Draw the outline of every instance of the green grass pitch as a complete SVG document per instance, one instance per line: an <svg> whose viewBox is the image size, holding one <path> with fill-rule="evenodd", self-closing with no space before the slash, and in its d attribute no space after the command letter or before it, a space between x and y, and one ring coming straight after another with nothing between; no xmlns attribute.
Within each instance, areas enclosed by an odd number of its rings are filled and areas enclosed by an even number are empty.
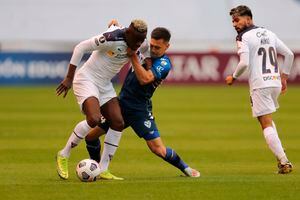
<svg viewBox="0 0 300 200"><path fill-rule="evenodd" d="M300 199L300 86L290 86L288 93L280 98L281 107L274 117L280 137L288 155L294 166L294 171L288 175L276 175L276 163L275 159L265 143L262 133L256 119L252 119L249 103L248 90L247 86L163 86L159 88L154 97L154 112L161 135L166 145L172 147L190 166L201 170L201 178L197 179L182 177L180 171L171 166L150 152L143 140L138 138L129 127L124 133L119 148L111 164L110 168L113 173L126 179L125 181L98 181L91 183L80 182L75 173L75 167L78 161L88 157L83 143L73 150L69 165L70 175L69 180L65 181L57 177L54 158L58 150L64 146L66 141L77 122L84 119L71 91L65 99L55 96L55 86L47 87L0 87L0 199L23 199L52 199L161 199L262 199Z"/></svg>

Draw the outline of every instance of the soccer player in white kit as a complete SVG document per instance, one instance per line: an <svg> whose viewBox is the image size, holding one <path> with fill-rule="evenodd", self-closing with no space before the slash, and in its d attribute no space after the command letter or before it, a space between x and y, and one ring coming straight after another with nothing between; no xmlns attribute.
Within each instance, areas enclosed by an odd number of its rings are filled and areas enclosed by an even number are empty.
<svg viewBox="0 0 300 200"><path fill-rule="evenodd" d="M95 127L101 122L102 116L108 121L110 127L104 141L104 147L100 164L100 177L106 179L119 179L108 172L108 167L109 163L113 156L118 146L124 126L124 121L121 112L116 93L113 87L111 80L129 60L129 55L138 49L147 36L147 24L142 20L133 20L128 28L121 28L112 24L106 32L81 42L75 48L70 63L68 71L66 76L56 90L58 96L63 93L65 98L73 83L73 90L81 110L85 114L86 119L78 123L71 134L64 148L57 153L57 171L59 176L63 179L68 179L68 159L70 155L71 149L78 145L81 140L86 136L91 129ZM75 71L80 62L84 54L89 52L93 52L89 58L80 69Z"/></svg>
<svg viewBox="0 0 300 200"><path fill-rule="evenodd" d="M285 153L278 135L274 121L272 119L272 114L279 106L277 100L281 92L284 93L287 89L287 81L292 65L294 56L291 50L272 32L264 28L255 26L252 20L252 12L247 6L241 5L231 9L230 14L232 17L233 26L238 33L236 40L240 60L233 74L234 75L227 76L226 81L228 85L233 84L234 80L238 78L244 71L248 70L249 74L249 81L251 102L253 117L257 118L261 126L266 142L273 153L276 157L278 162L278 173L285 174L292 172L292 165L289 161ZM279 68L277 61L277 53L278 53L284 56L284 62L282 68Z"/></svg>

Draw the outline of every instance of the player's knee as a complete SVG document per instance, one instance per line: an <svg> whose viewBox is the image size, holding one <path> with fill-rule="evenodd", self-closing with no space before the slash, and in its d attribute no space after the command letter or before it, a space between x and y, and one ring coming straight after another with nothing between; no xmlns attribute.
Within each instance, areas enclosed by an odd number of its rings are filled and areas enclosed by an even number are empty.
<svg viewBox="0 0 300 200"><path fill-rule="evenodd" d="M125 124L123 119L122 117L111 121L110 127L115 130L118 131L122 131L124 128Z"/></svg>
<svg viewBox="0 0 300 200"><path fill-rule="evenodd" d="M89 126L93 128L97 126L101 121L101 116L97 114L89 116L87 116L87 119L86 119Z"/></svg>

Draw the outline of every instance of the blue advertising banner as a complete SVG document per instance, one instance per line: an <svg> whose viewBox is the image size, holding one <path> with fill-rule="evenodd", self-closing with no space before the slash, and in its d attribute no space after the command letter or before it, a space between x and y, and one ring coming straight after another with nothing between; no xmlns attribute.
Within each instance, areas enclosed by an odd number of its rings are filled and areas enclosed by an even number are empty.
<svg viewBox="0 0 300 200"><path fill-rule="evenodd" d="M0 53L0 85L12 85L33 84L37 85L42 84L56 84L60 82L65 75L71 57L71 53Z"/></svg>

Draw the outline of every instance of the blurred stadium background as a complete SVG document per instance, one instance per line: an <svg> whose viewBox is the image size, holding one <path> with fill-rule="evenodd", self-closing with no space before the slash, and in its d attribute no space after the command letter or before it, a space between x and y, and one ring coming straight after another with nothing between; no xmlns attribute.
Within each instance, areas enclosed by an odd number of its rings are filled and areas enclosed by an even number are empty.
<svg viewBox="0 0 300 200"><path fill-rule="evenodd" d="M209 1L195 0L179 1L175 3L171 0L158 1L160 0L146 1L133 0L124 2L120 0L113 1L105 0L42 0L1 0L0 13L0 23L2 27L0 33L0 84L24 84L28 83L39 84L57 83L64 76L73 47L82 40L89 38L102 32L107 28L107 23L113 18L118 19L124 26L128 25L133 18L143 18L149 25L149 33L155 26L164 26L170 29L172 33L172 39L169 53L175 66L176 66L168 78L168 82L185 83L222 83L225 75L231 73L238 61L235 52L235 39L236 33L231 24L231 19L228 13L231 7L241 4L246 4L252 9L256 25L268 28L275 32L296 54L293 72L290 79L291 82L300 82L300 58L298 52L300 52L300 0L290 0L284 1L284 6L281 0L266 0L258 2L253 0L238 1L234 0L215 0Z"/></svg>
<svg viewBox="0 0 300 200"><path fill-rule="evenodd" d="M187 0L183 1L165 0L40 0L0 0L0 191L0 199L96 199L223 199L300 199L299 147L300 139L299 131L300 109L299 103L300 93L300 0L243 0ZM100 181L90 184L81 184L75 174L75 167L78 161L88 157L83 143L74 150L70 159L70 180L62 181L56 176L54 155L63 146L74 126L83 116L79 111L74 96L71 91L66 99L55 97L55 88L65 75L74 45L83 40L98 34L107 28L107 24L113 17L126 27L133 18L141 18L148 22L150 32L155 26L164 26L170 29L172 33L171 46L168 52L173 61L174 67L166 82L162 86L154 97L154 111L164 142L175 149L190 165L201 170L202 178L195 180L179 177L180 172L152 155L148 150L143 140L139 140L129 128L124 133L120 147L111 165L111 171L127 179L123 182L110 182ZM280 99L281 109L274 117L284 145L291 160L295 166L295 171L287 176L276 176L276 162L266 145L256 120L251 118L247 85L240 83L228 89L224 84L224 77L232 72L238 61L235 51L235 39L236 33L231 24L231 19L228 13L231 8L240 4L248 5L253 10L255 25L267 27L276 33L295 53L294 67L290 77L289 93ZM114 80L121 83L126 68Z"/></svg>

